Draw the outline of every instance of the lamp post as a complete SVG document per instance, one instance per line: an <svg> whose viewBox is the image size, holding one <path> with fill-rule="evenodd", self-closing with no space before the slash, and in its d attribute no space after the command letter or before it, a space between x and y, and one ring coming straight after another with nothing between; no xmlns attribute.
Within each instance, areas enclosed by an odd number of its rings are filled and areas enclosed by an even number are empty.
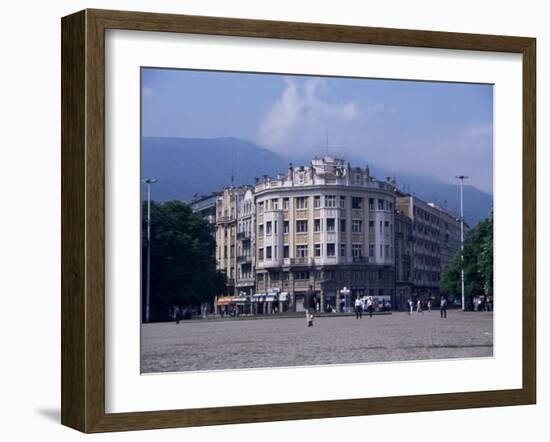
<svg viewBox="0 0 550 442"><path fill-rule="evenodd" d="M460 180L460 213L461 235L461 295L462 311L465 311L465 299L464 276L464 223L463 200L463 181L469 177L462 175L458 176L455 176L455 178Z"/></svg>
<svg viewBox="0 0 550 442"><path fill-rule="evenodd" d="M147 222L146 220L147 228L147 253L146 276L146 300L145 321L147 324L150 320L150 259L151 247L150 230L151 218L150 214L151 194L151 184L158 182L158 179L153 178L149 178L142 181L147 184Z"/></svg>
<svg viewBox="0 0 550 442"><path fill-rule="evenodd" d="M341 295L345 296L344 297L345 304L344 308L344 312L345 312L348 306L348 297L350 293L350 290L346 287L342 287L344 288L340 290Z"/></svg>

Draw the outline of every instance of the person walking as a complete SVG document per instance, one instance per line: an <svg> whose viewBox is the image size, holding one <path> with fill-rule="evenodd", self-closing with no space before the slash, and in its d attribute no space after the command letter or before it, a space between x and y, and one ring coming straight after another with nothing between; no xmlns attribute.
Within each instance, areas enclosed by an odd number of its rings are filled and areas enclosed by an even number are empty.
<svg viewBox="0 0 550 442"><path fill-rule="evenodd" d="M424 314L421 303L420 299L418 299L416 305L416 312L418 316L420 313Z"/></svg>
<svg viewBox="0 0 550 442"><path fill-rule="evenodd" d="M362 319L363 305L362 300L358 297L357 297L354 304L354 308L356 317L356 319Z"/></svg>
<svg viewBox="0 0 550 442"><path fill-rule="evenodd" d="M412 315L413 309L413 303L411 299L409 298L407 302L408 302L409 311L409 315Z"/></svg>
<svg viewBox="0 0 550 442"><path fill-rule="evenodd" d="M440 301L440 317L442 318L446 318L447 316L447 299L443 296L441 296Z"/></svg>
<svg viewBox="0 0 550 442"><path fill-rule="evenodd" d="M373 304L373 300L371 296L370 295L367 299L366 306L367 304L367 310L369 314L369 317L372 318L373 310L374 309Z"/></svg>
<svg viewBox="0 0 550 442"><path fill-rule="evenodd" d="M431 312L431 306L432 308L431 302L431 298L429 301L428 299L427 305L428 311Z"/></svg>
<svg viewBox="0 0 550 442"><path fill-rule="evenodd" d="M316 310L316 298L313 289L312 285L309 285L309 287L305 294L303 304L304 309L306 314L306 318L308 326L309 327L313 326L314 314Z"/></svg>

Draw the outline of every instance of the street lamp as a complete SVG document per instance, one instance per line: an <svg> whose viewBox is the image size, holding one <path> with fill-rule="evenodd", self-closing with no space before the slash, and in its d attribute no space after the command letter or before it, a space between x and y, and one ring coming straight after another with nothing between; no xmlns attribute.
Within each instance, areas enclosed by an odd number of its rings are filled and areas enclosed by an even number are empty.
<svg viewBox="0 0 550 442"><path fill-rule="evenodd" d="M463 200L463 184L464 180L470 178L467 176L462 175L458 176L455 176L455 178L460 180L460 212L461 234L461 285L462 307L462 311L465 311L465 299L464 276L464 223Z"/></svg>
<svg viewBox="0 0 550 442"><path fill-rule="evenodd" d="M151 184L158 182L158 179L153 178L149 178L142 181L147 185L147 222L146 220L147 228L147 257L146 280L146 301L145 322L149 323L150 319L150 255L151 247L150 230L151 218L150 214L151 192Z"/></svg>
<svg viewBox="0 0 550 442"><path fill-rule="evenodd" d="M344 311L344 313L348 306L348 295L350 294L350 290L346 287L342 287L344 288L340 290L340 293L344 296L344 300L345 304Z"/></svg>

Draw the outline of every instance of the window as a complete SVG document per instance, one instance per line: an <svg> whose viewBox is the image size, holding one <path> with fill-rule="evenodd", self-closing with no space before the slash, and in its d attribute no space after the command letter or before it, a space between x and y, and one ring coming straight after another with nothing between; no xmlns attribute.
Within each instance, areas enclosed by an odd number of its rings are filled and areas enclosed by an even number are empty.
<svg viewBox="0 0 550 442"><path fill-rule="evenodd" d="M307 197L297 197L296 200L296 205L298 209L307 209Z"/></svg>
<svg viewBox="0 0 550 442"><path fill-rule="evenodd" d="M307 233L308 230L307 225L307 220L297 220L296 223L296 232L299 233Z"/></svg>
<svg viewBox="0 0 550 442"><path fill-rule="evenodd" d="M266 223L266 235L271 235L272 231L272 223L273 222L269 221L267 222Z"/></svg>
<svg viewBox="0 0 550 442"><path fill-rule="evenodd" d="M374 257L374 253L375 253L374 249L374 245L370 244L369 247L369 257Z"/></svg>
<svg viewBox="0 0 550 442"><path fill-rule="evenodd" d="M278 228L277 223L278 225L277 221L274 221L274 233L277 234L277 229L278 231L277 226Z"/></svg>
<svg viewBox="0 0 550 442"><path fill-rule="evenodd" d="M315 219L314 222L314 232L320 232L321 230L321 220L319 219Z"/></svg>
<svg viewBox="0 0 550 442"><path fill-rule="evenodd" d="M271 280L276 281L278 281L280 278L280 273L277 271L276 271L271 274Z"/></svg>
<svg viewBox="0 0 550 442"><path fill-rule="evenodd" d="M299 280L306 280L310 278L309 273L309 271L296 271L298 272L294 272L294 279Z"/></svg>
<svg viewBox="0 0 550 442"><path fill-rule="evenodd" d="M266 259L272 259L272 248L271 246L267 246L266 249Z"/></svg>
<svg viewBox="0 0 550 442"><path fill-rule="evenodd" d="M321 203L320 205L321 200L320 196L314 196L314 208L320 208Z"/></svg>
<svg viewBox="0 0 550 442"><path fill-rule="evenodd" d="M315 244L314 249L314 253L315 257L320 257L321 255L321 245L319 244Z"/></svg>
<svg viewBox="0 0 550 442"><path fill-rule="evenodd" d="M346 221L345 219L341 219L340 222L340 231L341 233L345 233L346 231Z"/></svg>
<svg viewBox="0 0 550 442"><path fill-rule="evenodd" d="M369 221L369 233L375 233L374 230L374 221Z"/></svg>
<svg viewBox="0 0 550 442"><path fill-rule="evenodd" d="M289 221L284 221L283 224L283 232L284 234L288 234L289 232Z"/></svg>
<svg viewBox="0 0 550 442"><path fill-rule="evenodd" d="M262 201L258 203L258 210L260 213L263 212L264 208L264 202Z"/></svg>
<svg viewBox="0 0 550 442"><path fill-rule="evenodd" d="M352 247L352 254L354 258L357 258L362 256L362 245L360 244L353 244Z"/></svg>
<svg viewBox="0 0 550 442"><path fill-rule="evenodd" d="M264 258L264 250L263 248L259 248L258 253L259 251L259 260L263 260Z"/></svg>
<svg viewBox="0 0 550 442"><path fill-rule="evenodd" d="M380 257L383 257L383 248L382 244L380 244L379 253L380 251L379 255L380 253Z"/></svg>
<svg viewBox="0 0 550 442"><path fill-rule="evenodd" d="M274 249L274 253L273 255L276 260L277 258L277 246L274 246L273 249Z"/></svg>
<svg viewBox="0 0 550 442"><path fill-rule="evenodd" d="M299 258L304 258L308 256L308 246L306 245L297 245L296 248L296 257Z"/></svg>
<svg viewBox="0 0 550 442"><path fill-rule="evenodd" d="M287 245L283 246L283 258L289 258L289 247L290 246Z"/></svg>
<svg viewBox="0 0 550 442"><path fill-rule="evenodd" d="M335 244L333 243L327 243L326 248L327 246L327 256L330 257L334 257L335 255Z"/></svg>
<svg viewBox="0 0 550 442"><path fill-rule="evenodd" d="M369 198L369 207L368 205L369 210L374 210L374 200L373 198Z"/></svg>
<svg viewBox="0 0 550 442"><path fill-rule="evenodd" d="M289 272L283 272L283 279L284 281L288 281L289 279Z"/></svg>
<svg viewBox="0 0 550 442"><path fill-rule="evenodd" d="M352 220L352 233L362 233L362 221L360 220Z"/></svg>
<svg viewBox="0 0 550 442"><path fill-rule="evenodd" d="M341 257L345 257L346 255L346 245L345 243L341 243L340 246L340 255Z"/></svg>
<svg viewBox="0 0 550 442"><path fill-rule="evenodd" d="M278 208L278 199L272 199L271 202L271 209L273 210L277 210Z"/></svg>
<svg viewBox="0 0 550 442"><path fill-rule="evenodd" d="M336 206L336 196L334 195L326 195L325 198L325 207L330 208L335 208Z"/></svg>
<svg viewBox="0 0 550 442"><path fill-rule="evenodd" d="M360 197L352 197L352 209L361 209L362 207L362 198Z"/></svg>
<svg viewBox="0 0 550 442"><path fill-rule="evenodd" d="M224 258L227 258L227 246L224 246Z"/></svg>
<svg viewBox="0 0 550 442"><path fill-rule="evenodd" d="M288 210L289 202L289 198L283 198L283 210Z"/></svg>
<svg viewBox="0 0 550 442"><path fill-rule="evenodd" d="M327 232L334 232L335 230L335 219L333 218L327 218L326 221L326 228Z"/></svg>
<svg viewBox="0 0 550 442"><path fill-rule="evenodd" d="M345 209L345 205L346 197L344 196L340 196L340 207L341 209Z"/></svg>
<svg viewBox="0 0 550 442"><path fill-rule="evenodd" d="M378 210L384 210L384 200L380 199L378 201Z"/></svg>
<svg viewBox="0 0 550 442"><path fill-rule="evenodd" d="M386 259L390 258L389 253L389 245L385 245L385 255Z"/></svg>
<svg viewBox="0 0 550 442"><path fill-rule="evenodd" d="M262 224L261 223L258 227L258 233L259 237L263 237L264 233L264 225Z"/></svg>

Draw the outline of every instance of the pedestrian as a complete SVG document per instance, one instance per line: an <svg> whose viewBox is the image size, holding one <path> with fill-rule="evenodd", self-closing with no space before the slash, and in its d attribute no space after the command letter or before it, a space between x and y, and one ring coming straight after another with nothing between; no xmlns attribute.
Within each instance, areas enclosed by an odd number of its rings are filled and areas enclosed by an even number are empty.
<svg viewBox="0 0 550 442"><path fill-rule="evenodd" d="M355 301L354 306L355 311L356 319L362 319L363 304L361 299L358 296Z"/></svg>
<svg viewBox="0 0 550 442"><path fill-rule="evenodd" d="M372 318L373 310L374 309L373 304L373 300L371 296L369 296L366 303L367 305L367 310L369 314L369 317Z"/></svg>
<svg viewBox="0 0 550 442"><path fill-rule="evenodd" d="M309 285L309 287L305 294L303 304L304 309L306 314L306 318L308 326L309 327L313 326L314 313L316 310L316 298L313 289L312 285Z"/></svg>
<svg viewBox="0 0 550 442"><path fill-rule="evenodd" d="M421 303L420 299L417 300L416 309L417 315L421 314L420 313L424 314L424 312L423 312Z"/></svg>
<svg viewBox="0 0 550 442"><path fill-rule="evenodd" d="M413 304L412 299L409 298L407 302L408 302L409 311L409 315L412 315L413 309Z"/></svg>
<svg viewBox="0 0 550 442"><path fill-rule="evenodd" d="M345 298L341 298L340 301L340 311L343 312L344 312L345 308Z"/></svg>
<svg viewBox="0 0 550 442"><path fill-rule="evenodd" d="M427 304L427 308L430 313L431 311L431 306L432 306L431 304L431 300L428 300Z"/></svg>
<svg viewBox="0 0 550 442"><path fill-rule="evenodd" d="M443 296L441 296L440 303L440 317L442 318L446 318L447 316L447 299Z"/></svg>
<svg viewBox="0 0 550 442"><path fill-rule="evenodd" d="M175 306L174 311L174 319L177 325L180 321L180 308L179 306Z"/></svg>

